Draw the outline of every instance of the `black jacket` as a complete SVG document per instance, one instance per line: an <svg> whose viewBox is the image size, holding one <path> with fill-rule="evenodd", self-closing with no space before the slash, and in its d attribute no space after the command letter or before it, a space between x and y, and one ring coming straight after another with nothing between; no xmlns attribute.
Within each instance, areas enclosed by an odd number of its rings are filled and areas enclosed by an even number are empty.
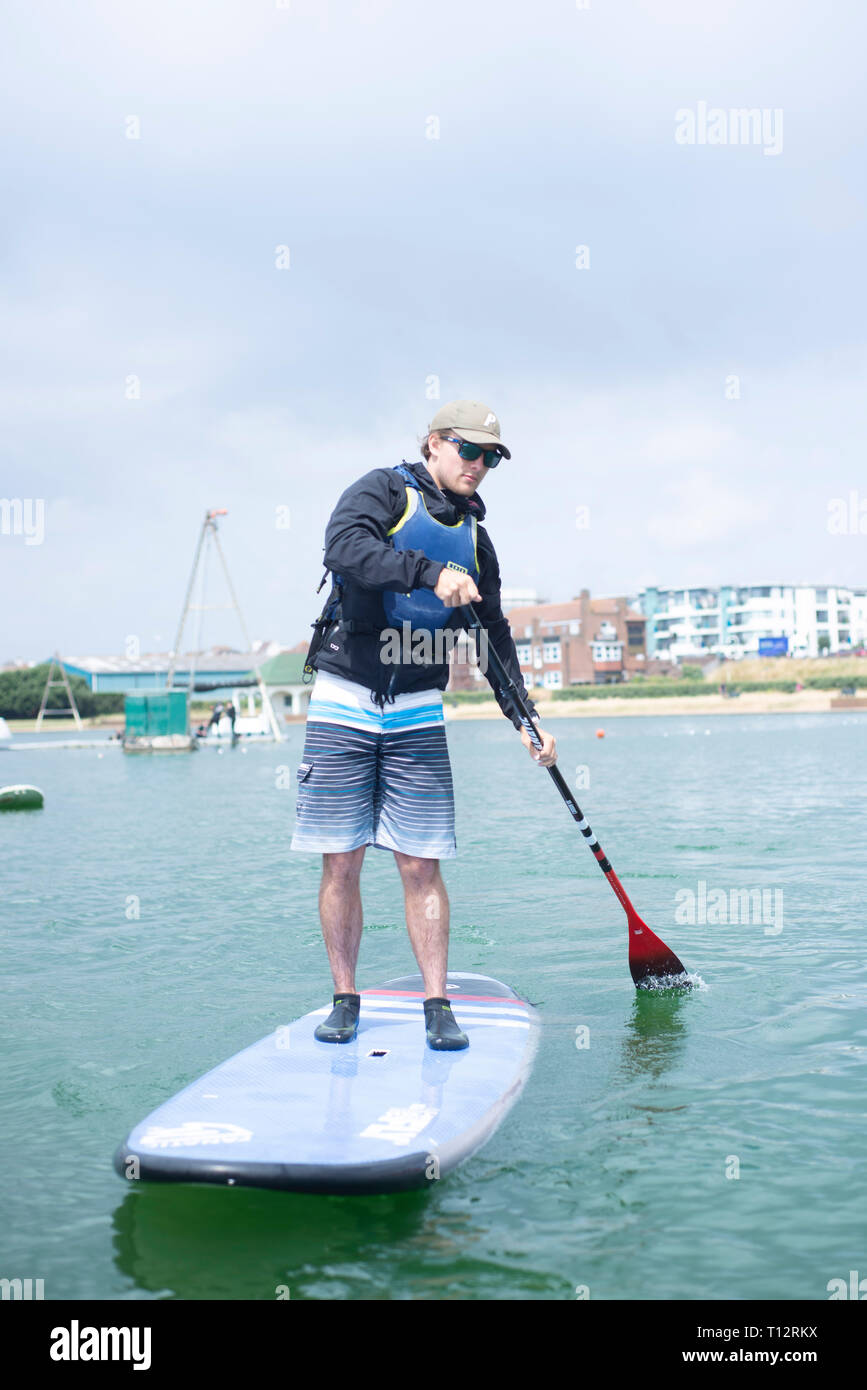
<svg viewBox="0 0 867 1390"><path fill-rule="evenodd" d="M380 705L391 696L422 689L447 688L449 663L384 665L381 633L388 625L382 600L383 590L433 589L444 565L417 550L396 551L386 535L405 510L407 485L394 469L378 467L361 477L342 494L326 527L324 564L343 580L343 596L337 622L311 663L315 668L366 686ZM477 526L477 551L480 574L477 586L483 599L474 606L493 646L532 714L536 713L523 684L512 634L500 604L500 572L495 550L483 526ZM439 490L422 462L406 465L421 483L429 515L452 526L469 510L481 521L486 507L477 493L468 498ZM497 696L500 707L518 729L521 723ZM456 610L450 626L465 626Z"/></svg>

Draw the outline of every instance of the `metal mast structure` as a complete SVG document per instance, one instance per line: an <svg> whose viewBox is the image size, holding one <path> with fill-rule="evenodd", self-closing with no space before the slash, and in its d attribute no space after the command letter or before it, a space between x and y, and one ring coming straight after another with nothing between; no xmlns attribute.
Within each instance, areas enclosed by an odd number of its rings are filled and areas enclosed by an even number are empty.
<svg viewBox="0 0 867 1390"><path fill-rule="evenodd" d="M167 675L167 689L172 689L177 665L181 655L183 636L189 614L197 611L200 615L197 643L201 641L202 615L205 611L233 609L237 616L247 651L253 656L253 669L262 700L262 705L276 741L282 741L282 735L266 688L259 671L260 662L252 652L252 646L229 573L218 535L217 518L228 514L226 509L211 509L206 512L199 537L178 631ZM231 604L216 604L196 603L192 601L198 572L201 565L202 573L201 597L204 601L205 576L210 549L215 549L220 560L231 600ZM200 652L197 646L191 655L188 691L188 703L194 689L196 660Z"/></svg>
<svg viewBox="0 0 867 1390"><path fill-rule="evenodd" d="M35 727L37 731L41 730L43 718L47 716L68 715L71 711L78 729L83 729L82 723L66 672L58 652L56 652L49 666L49 671ZM46 709L50 686L64 685L70 702L69 708ZM56 664L60 672L60 678L52 680L52 674Z"/></svg>

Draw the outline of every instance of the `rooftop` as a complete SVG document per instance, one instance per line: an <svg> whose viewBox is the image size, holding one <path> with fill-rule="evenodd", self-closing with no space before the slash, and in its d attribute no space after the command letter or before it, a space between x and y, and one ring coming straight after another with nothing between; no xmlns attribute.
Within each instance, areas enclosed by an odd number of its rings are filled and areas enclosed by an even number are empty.
<svg viewBox="0 0 867 1390"><path fill-rule="evenodd" d="M66 668L98 675L109 674L130 674L167 672L172 660L171 653L143 653L136 659L116 655L104 656L63 656L62 661ZM203 652L187 652L178 657L175 663L177 671L188 670L194 659L196 671L201 674L230 672L235 673L252 671L257 662L263 665L269 658L269 652L260 648L252 652L242 652L226 647L216 647Z"/></svg>

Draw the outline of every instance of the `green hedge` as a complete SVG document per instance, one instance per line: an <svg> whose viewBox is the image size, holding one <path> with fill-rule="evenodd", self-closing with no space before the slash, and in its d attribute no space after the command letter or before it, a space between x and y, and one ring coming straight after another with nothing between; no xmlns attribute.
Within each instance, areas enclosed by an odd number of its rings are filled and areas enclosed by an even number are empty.
<svg viewBox="0 0 867 1390"><path fill-rule="evenodd" d="M50 667L49 662L39 666L0 672L0 716L9 719L33 719L38 715ZM70 676L69 681L80 715L85 717L122 712L124 707L124 693L93 693L82 676ZM68 695L63 685L51 685L46 709L69 709ZM61 679L55 666L53 680ZM51 716L53 721L59 716Z"/></svg>
<svg viewBox="0 0 867 1390"><path fill-rule="evenodd" d="M750 692L794 693L798 682L792 680L768 681L733 681L727 682L727 689L731 691ZM714 689L719 690L717 685Z"/></svg>
<svg viewBox="0 0 867 1390"><path fill-rule="evenodd" d="M537 698L550 698L556 700L584 700L596 698L650 698L670 696L692 696L719 694L719 682L713 680L704 682L667 680L663 681L642 680L608 685L584 685L536 692ZM794 693L798 684L806 688L834 691L850 686L860 689L867 688L867 676L853 678L807 677L800 682L794 680L770 681L726 681L728 692Z"/></svg>
<svg viewBox="0 0 867 1390"><path fill-rule="evenodd" d="M556 700L583 700L599 698L649 698L678 695L691 696L716 693L717 687L693 680L683 681L655 681L643 680L637 683L633 681L615 684L595 685L589 684L536 692L539 698L550 698Z"/></svg>
<svg viewBox="0 0 867 1390"><path fill-rule="evenodd" d="M821 676L808 676L802 679L802 683L805 687L823 690L837 690L843 687L854 687L858 689L867 688L867 675L862 676L845 677Z"/></svg>
<svg viewBox="0 0 867 1390"><path fill-rule="evenodd" d="M444 700L448 703L455 704L474 704L494 699L493 690L489 688L481 691L449 691L444 694Z"/></svg>
<svg viewBox="0 0 867 1390"><path fill-rule="evenodd" d="M534 699L577 700L616 698L629 699L674 696L697 696L718 694L720 682L716 679L704 680L649 679L641 677L623 683L599 685L586 684L554 689L536 688L531 692ZM742 681L728 680L726 684L728 692L794 693L798 684L806 688L833 691L849 686L867 690L867 674L855 677L808 676L799 681L792 679L769 681ZM482 703L494 699L492 690L465 692L445 692L444 700L453 705Z"/></svg>

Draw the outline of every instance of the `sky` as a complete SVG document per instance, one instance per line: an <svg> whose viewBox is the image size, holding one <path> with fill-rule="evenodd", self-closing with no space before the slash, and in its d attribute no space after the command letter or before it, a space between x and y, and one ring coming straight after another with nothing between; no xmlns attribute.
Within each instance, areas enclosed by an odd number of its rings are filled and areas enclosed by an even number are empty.
<svg viewBox="0 0 867 1390"><path fill-rule="evenodd" d="M636 593L643 586L785 583L867 585L865 237L867 10L859 3L752 0L711 7L688 0L419 2L415 0L155 0L9 1L0 25L6 198L0 239L2 458L0 470L0 662L122 653L132 636L144 652L172 646L204 511L226 507L220 538L251 636L296 645L320 610L324 527L340 493L365 471L420 458L418 440L441 405L454 398L480 399L498 414L512 459L487 476L482 493L505 587L536 589L543 598ZM203 641L242 646L232 614L205 614ZM843 533L828 520L842 498L852 521ZM757 110L747 130L730 111Z"/></svg>

